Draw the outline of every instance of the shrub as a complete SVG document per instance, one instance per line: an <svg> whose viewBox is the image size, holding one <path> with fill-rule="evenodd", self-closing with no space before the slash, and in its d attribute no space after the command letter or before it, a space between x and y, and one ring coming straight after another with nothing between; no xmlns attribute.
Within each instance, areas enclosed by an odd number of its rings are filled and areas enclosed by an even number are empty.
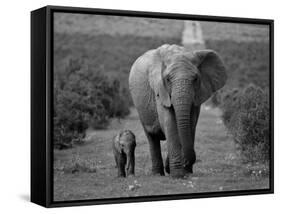
<svg viewBox="0 0 281 214"><path fill-rule="evenodd" d="M64 149L78 143L82 143L85 136L85 132L89 127L98 128L105 128L108 124L110 118L116 116L123 117L129 113L129 108L127 103L122 97L119 81L115 80L112 82L98 70L96 71L91 70L87 63L79 59L70 59L66 64L65 69L56 71L55 74L54 97L54 142L55 148ZM116 103L119 103L118 108L116 107Z"/></svg>
<svg viewBox="0 0 281 214"><path fill-rule="evenodd" d="M269 147L270 143L269 132L269 97L267 92L263 91L260 87L254 85L250 85L243 89L238 90L238 89L229 90L222 98L221 107L223 111L222 118L227 128L233 137L235 142L240 150L244 160L249 161L264 161L268 160L269 156Z"/></svg>
<svg viewBox="0 0 281 214"><path fill-rule="evenodd" d="M233 114L239 107L239 97L241 94L241 89L235 88L232 89L228 89L221 92L218 99L218 105L222 110L224 112L222 116L224 121L225 125L229 125L229 121Z"/></svg>

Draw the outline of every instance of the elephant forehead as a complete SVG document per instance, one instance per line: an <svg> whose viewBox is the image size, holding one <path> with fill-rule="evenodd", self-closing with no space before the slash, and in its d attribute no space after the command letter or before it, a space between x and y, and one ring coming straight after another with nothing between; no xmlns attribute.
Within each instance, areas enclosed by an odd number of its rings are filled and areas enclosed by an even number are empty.
<svg viewBox="0 0 281 214"><path fill-rule="evenodd" d="M183 48L184 47L173 44L173 45L166 44L165 44L161 46L157 49L162 53L167 52L173 53L174 52L179 52L183 50Z"/></svg>
<svg viewBox="0 0 281 214"><path fill-rule="evenodd" d="M163 45L158 48L157 49L158 53L165 64L166 66L170 65L174 61L177 56L183 56L190 61L194 58L194 54L190 52L185 48L181 46L175 45L170 45L166 44L164 45Z"/></svg>
<svg viewBox="0 0 281 214"><path fill-rule="evenodd" d="M176 45L174 44L172 45L166 44L163 45L157 48L161 55L163 54L164 55L167 53L174 53L183 51L184 48L181 46Z"/></svg>
<svg viewBox="0 0 281 214"><path fill-rule="evenodd" d="M134 136L130 133L127 132L123 133L122 134L120 137L120 143L123 142L123 143L127 142L132 141L134 140Z"/></svg>
<svg viewBox="0 0 281 214"><path fill-rule="evenodd" d="M157 49L159 55L161 59L165 64L166 65L170 64L172 56L181 52L182 52L182 47L175 45L170 45L164 44L166 45L163 45L158 48Z"/></svg>
<svg viewBox="0 0 281 214"><path fill-rule="evenodd" d="M123 140L125 139L119 141L120 146L121 145L126 145L130 142L127 140Z"/></svg>
<svg viewBox="0 0 281 214"><path fill-rule="evenodd" d="M191 71L193 73L197 73L197 67L194 65L192 63L189 58L185 55L179 54L177 54L172 57L169 65L167 69L170 70L178 69L182 69L186 71Z"/></svg>

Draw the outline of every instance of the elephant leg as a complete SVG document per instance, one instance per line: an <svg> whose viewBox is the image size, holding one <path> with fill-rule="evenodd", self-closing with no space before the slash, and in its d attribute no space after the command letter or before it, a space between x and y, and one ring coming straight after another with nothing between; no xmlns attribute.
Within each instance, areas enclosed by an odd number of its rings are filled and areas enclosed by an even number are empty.
<svg viewBox="0 0 281 214"><path fill-rule="evenodd" d="M134 175L135 173L135 160L134 151L130 151L128 155L127 154L128 159L126 169L127 173L127 176Z"/></svg>
<svg viewBox="0 0 281 214"><path fill-rule="evenodd" d="M166 173L170 174L169 160L169 156L167 155L165 163L165 169Z"/></svg>
<svg viewBox="0 0 281 214"><path fill-rule="evenodd" d="M118 177L126 177L125 169L126 161L126 155L122 153L120 154L119 152L119 155L115 156L115 158L118 170Z"/></svg>
<svg viewBox="0 0 281 214"><path fill-rule="evenodd" d="M166 123L167 124L165 134L166 132L166 136L168 148L168 156L166 160L165 167L166 171L173 177L178 178L184 177L185 173L183 168L182 159L183 154L182 153L182 149L179 137L175 118L173 114L167 114Z"/></svg>
<svg viewBox="0 0 281 214"><path fill-rule="evenodd" d="M178 136L176 135L170 138L169 136L167 140L168 146L168 156L166 160L166 164L165 168L168 173L173 177L178 178L184 177L185 174L184 171L182 163L182 154L180 141Z"/></svg>
<svg viewBox="0 0 281 214"><path fill-rule="evenodd" d="M146 132L145 132L149 142L150 151L152 163L152 174L155 175L159 175L163 176L165 175L164 172L163 162L162 158L160 141L157 137L150 134Z"/></svg>

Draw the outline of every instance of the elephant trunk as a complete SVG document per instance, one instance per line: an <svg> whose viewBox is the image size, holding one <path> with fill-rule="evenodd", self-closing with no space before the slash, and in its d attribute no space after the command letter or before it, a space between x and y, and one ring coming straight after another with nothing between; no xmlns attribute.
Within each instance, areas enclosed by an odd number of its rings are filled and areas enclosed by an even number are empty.
<svg viewBox="0 0 281 214"><path fill-rule="evenodd" d="M184 168L185 172L189 172L192 173L192 166L195 161L194 143L193 139L192 130L191 107L192 109L194 92L192 85L185 82L183 83L180 81L176 86L173 91L172 97L174 97L173 103L176 119L178 133L181 146L182 164Z"/></svg>

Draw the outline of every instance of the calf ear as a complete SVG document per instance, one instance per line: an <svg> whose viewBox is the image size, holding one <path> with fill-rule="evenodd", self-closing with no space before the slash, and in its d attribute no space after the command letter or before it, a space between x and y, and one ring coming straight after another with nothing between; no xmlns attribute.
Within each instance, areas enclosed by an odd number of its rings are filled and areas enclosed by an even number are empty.
<svg viewBox="0 0 281 214"><path fill-rule="evenodd" d="M120 134L121 136L120 132L114 139L114 146L117 152L121 154L122 152L122 148L120 142Z"/></svg>
<svg viewBox="0 0 281 214"><path fill-rule="evenodd" d="M192 61L197 67L199 71L200 75L200 85L199 89L196 94L196 104L199 105L206 101L212 94L224 86L227 80L226 69L223 62L217 53L211 50L203 50L199 51L195 51L193 57Z"/></svg>

